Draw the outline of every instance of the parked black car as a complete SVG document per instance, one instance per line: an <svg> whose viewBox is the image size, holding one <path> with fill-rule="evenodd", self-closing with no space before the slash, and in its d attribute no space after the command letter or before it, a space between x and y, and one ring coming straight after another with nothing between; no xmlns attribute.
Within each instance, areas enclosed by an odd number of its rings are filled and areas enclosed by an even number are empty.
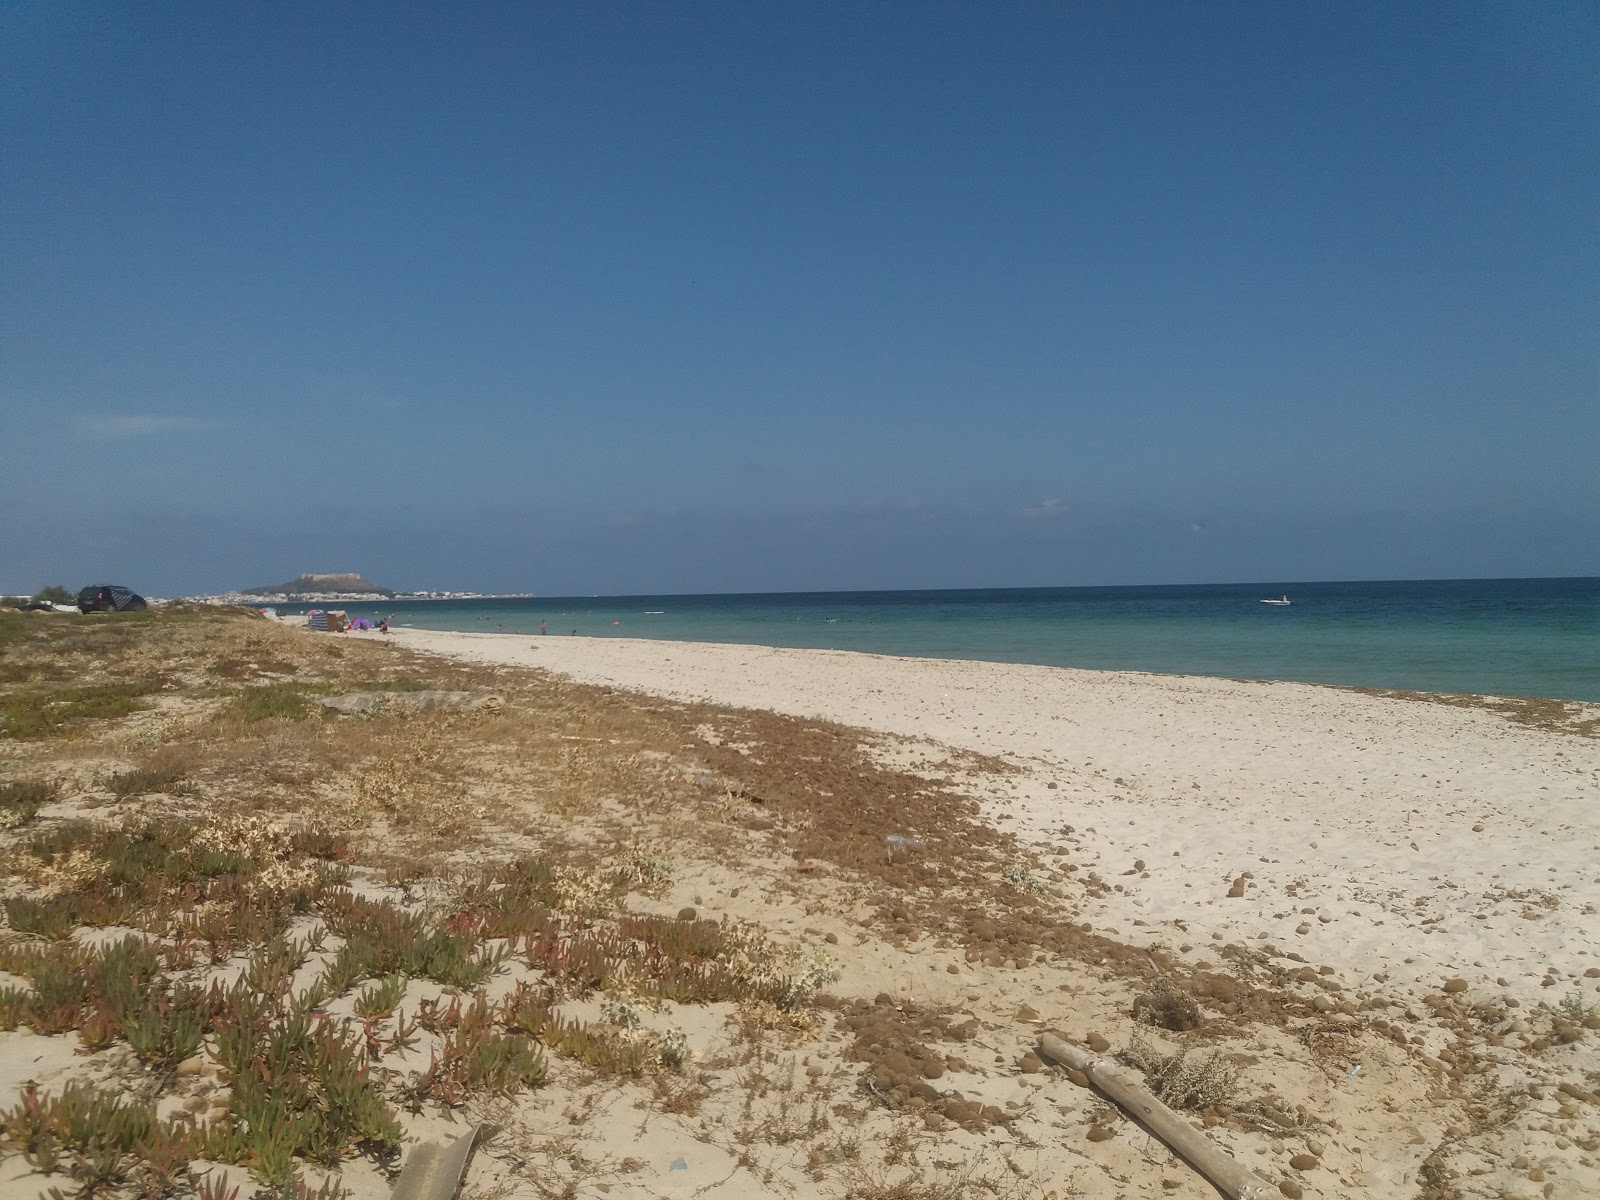
<svg viewBox="0 0 1600 1200"><path fill-rule="evenodd" d="M118 585L94 585L82 589L77 595L77 605L81 613L124 611L148 608L147 600L128 589Z"/></svg>

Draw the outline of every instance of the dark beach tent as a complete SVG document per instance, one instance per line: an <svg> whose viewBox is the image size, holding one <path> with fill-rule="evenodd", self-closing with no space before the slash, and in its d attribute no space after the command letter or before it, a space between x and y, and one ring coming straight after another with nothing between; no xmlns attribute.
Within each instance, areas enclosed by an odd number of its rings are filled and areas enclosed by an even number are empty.
<svg viewBox="0 0 1600 1200"><path fill-rule="evenodd" d="M329 626L329 620L327 611L314 609L308 612L306 616L306 623L309 628L327 633Z"/></svg>
<svg viewBox="0 0 1600 1200"><path fill-rule="evenodd" d="M81 613L102 612L116 612L146 609L148 605L146 600L129 589L118 585L94 585L82 589L77 595L77 605Z"/></svg>

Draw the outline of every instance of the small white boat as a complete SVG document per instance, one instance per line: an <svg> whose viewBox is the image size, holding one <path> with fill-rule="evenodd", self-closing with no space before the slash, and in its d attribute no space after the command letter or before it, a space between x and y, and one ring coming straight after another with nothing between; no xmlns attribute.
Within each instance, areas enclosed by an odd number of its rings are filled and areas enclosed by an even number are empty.
<svg viewBox="0 0 1600 1200"><path fill-rule="evenodd" d="M1278 598L1266 598L1259 601L1263 604L1277 606L1289 606L1291 602L1288 597L1285 595Z"/></svg>

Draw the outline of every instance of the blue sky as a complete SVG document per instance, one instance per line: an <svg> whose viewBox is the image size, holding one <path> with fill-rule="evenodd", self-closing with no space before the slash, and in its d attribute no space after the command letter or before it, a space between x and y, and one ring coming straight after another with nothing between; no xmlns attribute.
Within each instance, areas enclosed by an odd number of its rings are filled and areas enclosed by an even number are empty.
<svg viewBox="0 0 1600 1200"><path fill-rule="evenodd" d="M357 570L389 586L588 593L1600 574L1600 30L1592 3L1566 3L246 5L0 3L0 591L115 580L160 595L273 582L304 571Z"/></svg>

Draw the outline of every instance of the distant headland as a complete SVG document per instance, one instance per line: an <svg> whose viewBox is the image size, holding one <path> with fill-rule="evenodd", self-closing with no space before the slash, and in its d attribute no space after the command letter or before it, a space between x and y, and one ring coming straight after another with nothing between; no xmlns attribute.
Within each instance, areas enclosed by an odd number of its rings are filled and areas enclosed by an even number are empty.
<svg viewBox="0 0 1600 1200"><path fill-rule="evenodd" d="M243 595L286 600L293 599L347 598L394 598L397 592L365 581L359 573L305 573L286 583L243 589Z"/></svg>
<svg viewBox="0 0 1600 1200"><path fill-rule="evenodd" d="M360 602L380 600L471 599L529 599L532 593L496 594L454 590L396 590L366 581L358 571L333 573L304 573L288 582L210 594L181 597L189 602L257 605L264 604L317 604L337 602Z"/></svg>

